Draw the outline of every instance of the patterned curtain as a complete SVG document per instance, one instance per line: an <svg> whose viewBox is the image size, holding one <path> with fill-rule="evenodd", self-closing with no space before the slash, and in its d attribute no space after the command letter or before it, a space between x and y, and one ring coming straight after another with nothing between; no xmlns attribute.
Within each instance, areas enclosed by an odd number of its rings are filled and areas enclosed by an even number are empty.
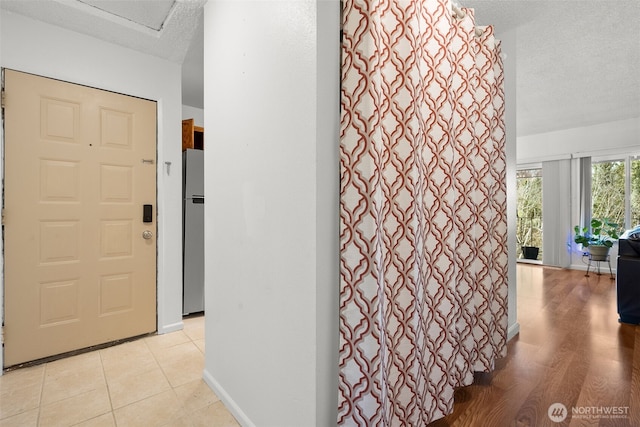
<svg viewBox="0 0 640 427"><path fill-rule="evenodd" d="M476 28L471 9L462 9L460 16L453 14L449 0L348 0L344 1L342 85L341 150L341 246L339 424L353 426L423 426L452 412L454 389L472 383L474 371L492 371L495 359L506 355L507 304L507 247L504 109L500 47L490 27Z"/></svg>

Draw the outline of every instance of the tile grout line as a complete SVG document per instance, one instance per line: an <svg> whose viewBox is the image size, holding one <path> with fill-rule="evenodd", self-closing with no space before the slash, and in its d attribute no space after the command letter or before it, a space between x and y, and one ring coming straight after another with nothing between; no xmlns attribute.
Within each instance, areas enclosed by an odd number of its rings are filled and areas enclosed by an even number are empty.
<svg viewBox="0 0 640 427"><path fill-rule="evenodd" d="M39 426L41 420L40 420L42 412L42 402L46 377L47 369L49 363L45 363L42 370L42 376L40 384L40 393L38 401L38 414L36 422L36 425Z"/></svg>
<svg viewBox="0 0 640 427"><path fill-rule="evenodd" d="M176 396L177 398L177 394L174 387L166 373L165 370L160 362L157 357L155 353L151 348L146 340L145 339L145 343L155 362L158 366L169 386L175 397ZM184 408L182 404L181 407L184 413ZM181 332L185 333L183 331L183 330Z"/></svg>
<svg viewBox="0 0 640 427"><path fill-rule="evenodd" d="M88 421L102 417L109 413L114 426L118 425L115 415L115 411L111 387L106 372L104 353L102 350L97 350L102 378L109 401L109 408L104 408L105 412L84 420L78 421L67 425L79 425ZM40 380L37 391L37 408L34 404L32 408L37 410L35 425L41 425L44 421L44 417L43 407L50 404L44 404L44 391L48 375L53 375L56 371L52 367L51 362L47 362L42 365L42 370L38 376ZM162 354L161 349L156 349L158 354L152 350L151 343L146 339L141 339L147 351L151 354L151 358L145 359L150 362L153 361L159 369L174 395L178 396L177 389L187 384L178 384L174 385L171 381L164 366L160 363L159 358ZM179 331L188 339L183 342L167 347L168 348L188 343L199 351L196 352L204 357L204 350L198 346L196 342L203 339L200 335L200 330L198 325L191 329L187 328L191 333L187 333L185 330ZM184 402L181 405L181 415L189 419L191 415L186 409ZM67 396L59 401L63 401L92 391L94 389L78 394ZM49 403L54 404L58 401ZM136 402L130 402L129 405ZM24 413L27 411L23 411L19 413ZM202 380L202 376L198 379Z"/></svg>
<svg viewBox="0 0 640 427"><path fill-rule="evenodd" d="M184 385L185 384L174 386L167 375L162 365L158 360L155 353L151 352L158 364L171 388L171 389L176 396L178 395L176 389ZM198 351L202 353L202 352L196 344L190 334L186 332L186 324L180 332L186 336L188 340L187 342L193 345ZM191 414L187 412L186 408L182 402L181 407L183 415L190 419L191 419ZM181 345L180 343L176 345Z"/></svg>
<svg viewBox="0 0 640 427"><path fill-rule="evenodd" d="M104 365L103 354L102 350L99 350L100 364L105 385L107 391L107 395L109 400L111 417L115 427L116 425L117 427L117 421L116 421L114 409L112 400L111 395L109 384L105 370ZM103 415L98 415L101 416Z"/></svg>

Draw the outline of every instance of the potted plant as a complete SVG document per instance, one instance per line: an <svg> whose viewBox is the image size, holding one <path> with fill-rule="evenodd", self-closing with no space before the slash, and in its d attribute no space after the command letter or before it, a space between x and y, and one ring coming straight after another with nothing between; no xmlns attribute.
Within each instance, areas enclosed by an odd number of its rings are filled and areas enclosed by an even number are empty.
<svg viewBox="0 0 640 427"><path fill-rule="evenodd" d="M613 223L606 219L601 220L595 218L590 221L590 227L585 227L581 228L577 224L574 228L575 233L574 242L580 244L589 251L591 260L596 261L606 261L609 253L609 249L613 246L613 242L619 238L618 233L619 228L617 223Z"/></svg>
<svg viewBox="0 0 640 427"><path fill-rule="evenodd" d="M537 260L539 253L539 247L522 245L524 246L521 246L522 255L524 259Z"/></svg>
<svg viewBox="0 0 640 427"><path fill-rule="evenodd" d="M522 256L524 259L535 260L538 258L540 248L534 244L534 241L539 241L539 234L540 236L539 228L534 226L534 222L539 221L539 217L535 211L530 211L528 218L521 218L521 226L519 226L519 232L516 237L521 249Z"/></svg>

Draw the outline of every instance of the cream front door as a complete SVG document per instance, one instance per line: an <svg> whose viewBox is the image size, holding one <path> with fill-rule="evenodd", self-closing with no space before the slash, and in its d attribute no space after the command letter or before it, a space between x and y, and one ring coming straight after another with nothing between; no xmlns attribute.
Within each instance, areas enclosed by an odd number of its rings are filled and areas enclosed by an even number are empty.
<svg viewBox="0 0 640 427"><path fill-rule="evenodd" d="M4 196L5 294L5 367L50 356L156 331L156 106L155 102L14 71L5 70L5 192ZM151 206L152 214L143 222L143 205Z"/></svg>

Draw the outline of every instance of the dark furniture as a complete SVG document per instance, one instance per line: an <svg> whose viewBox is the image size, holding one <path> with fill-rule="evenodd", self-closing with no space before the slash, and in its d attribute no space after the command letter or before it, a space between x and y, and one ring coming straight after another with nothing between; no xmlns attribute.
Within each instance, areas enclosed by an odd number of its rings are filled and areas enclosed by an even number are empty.
<svg viewBox="0 0 640 427"><path fill-rule="evenodd" d="M640 240L626 239L619 239L619 247L617 263L616 286L617 284L617 302L619 318L620 322L632 324L640 324Z"/></svg>

